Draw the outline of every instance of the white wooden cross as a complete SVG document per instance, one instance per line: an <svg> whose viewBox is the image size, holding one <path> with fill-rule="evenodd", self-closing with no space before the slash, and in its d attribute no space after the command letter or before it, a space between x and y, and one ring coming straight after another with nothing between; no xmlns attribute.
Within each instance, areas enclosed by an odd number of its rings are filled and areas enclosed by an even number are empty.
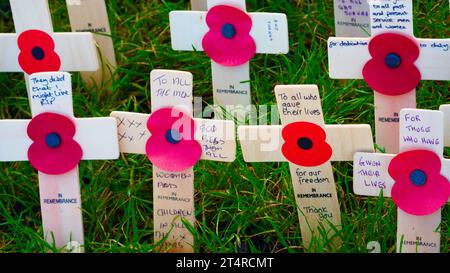
<svg viewBox="0 0 450 273"><path fill-rule="evenodd" d="M432 152L440 158L442 163L441 174L450 180L450 161L443 158L443 113L438 111L411 109L405 109L400 112L400 153L420 150L424 150ZM429 215L419 216L409 214L398 207L397 240L397 252L402 252L413 253L417 252L436 253L440 251L440 238L439 227L441 220L441 209ZM399 181L394 181L388 171L391 161L397 156L393 154L361 153L356 153L354 159L354 191L357 195L370 196L380 196L381 192L386 197L391 197L392 187ZM436 181L427 181L427 173L422 184ZM421 204L425 207L427 204L417 199L417 203ZM409 177L411 183L415 183L412 178L412 172ZM405 163L405 168L409 165Z"/></svg>
<svg viewBox="0 0 450 273"><path fill-rule="evenodd" d="M98 68L98 61L97 52L92 33L53 33L53 29L50 12L47 0L10 0L16 33L4 34L0 34L0 72L23 72L24 70L19 63L18 59L21 52L18 46L18 38L25 32L29 30L39 30L51 36L55 46L54 50L59 57L61 64L59 70L68 72L83 71L96 71ZM33 51L22 53L31 56L37 53L41 53L32 57L45 62L47 52L43 51L39 44L41 42L33 39ZM44 70L39 72L50 72ZM31 92L28 90L29 97Z"/></svg>
<svg viewBox="0 0 450 273"><path fill-rule="evenodd" d="M248 107L251 103L250 88L250 75L249 62L236 66L227 66L221 65L212 60L212 72L214 104L223 107L238 118L242 122L243 115L237 113L248 113ZM269 54L274 54L287 53L289 49L288 32L287 20L286 15L277 13L248 13L252 21L252 26L250 34L256 44L256 53ZM172 46L173 50L196 51L203 51L202 41L204 36L209 30L206 20L208 12L200 11L172 11L170 14L170 23ZM209 11L214 7L221 5L231 6L246 11L246 5L245 0L208 0L207 2ZM239 35L239 29L233 26L233 28ZM226 23L222 28L222 33L226 24L231 25Z"/></svg>
<svg viewBox="0 0 450 273"><path fill-rule="evenodd" d="M415 64L420 72L422 80L450 80L450 39L430 39L414 38L413 33L413 14L412 1L398 0L369 0L370 7L371 29L372 38L334 38L329 38L328 43L329 67L330 77L337 79L363 79L363 69L372 57L368 50L371 39L383 33L390 32L403 34L417 42L420 49L420 54ZM399 149L397 140L399 124L399 113L402 108L416 108L416 93L414 89L407 93L396 96L383 95L375 90L374 95L375 113L376 143L388 153L397 153Z"/></svg>
<svg viewBox="0 0 450 273"><path fill-rule="evenodd" d="M282 150L288 141L282 135L285 129L299 122L311 124L324 130L326 134L323 144L316 140L309 139L308 134L315 134L304 128L297 128L298 136L292 135L294 146L291 150L296 149L297 156L310 160L318 157L323 151L322 145L327 142L332 151L329 157L307 167L308 163L301 166L290 162L290 169L295 196L298 207L299 218L303 242L307 248L314 244L321 234L320 230L324 231L328 239L333 238L334 231L340 228L341 222L337 192L331 164L332 161L352 161L354 152L361 151L373 151L374 147L370 125L325 125L319 92L317 85L288 85L284 86L276 86L275 91L278 107L283 126L239 126L238 133L245 162L285 162L289 161ZM313 152L309 155L303 154L310 150ZM302 140L308 144L304 146Z"/></svg>
<svg viewBox="0 0 450 273"><path fill-rule="evenodd" d="M444 113L444 146L446 147L450 147L450 104L446 104L448 105L443 105L440 107L440 111Z"/></svg>
<svg viewBox="0 0 450 273"><path fill-rule="evenodd" d="M182 221L183 219L195 227L194 196L194 174L193 167L181 172L171 172L153 166L154 237L156 246L158 242L163 241L161 246L156 250L161 251L188 253L193 252L194 238ZM163 108L176 108L191 116L193 112L193 100L192 91L193 87L192 74L187 72L164 70L153 70L150 75L151 81L151 105L153 113ZM231 162L235 160L236 147L234 122L217 120L195 119L195 139L200 144L202 149L201 160L206 160L224 162ZM152 115L124 112L112 112L111 116L117 118L120 149L122 153L139 154L146 154L146 144L151 135L146 123Z"/></svg>
<svg viewBox="0 0 450 273"><path fill-rule="evenodd" d="M110 117L102 118L74 118L72 100L71 75L65 72L45 72L30 75L29 84L32 94L30 103L33 119L39 115L47 113L54 113L65 116L75 124L76 132L73 138L82 148L82 160L100 160L117 159L119 155L116 120ZM80 191L78 169L76 165L73 169L64 173L55 175L42 172L39 172L39 186L44 237L49 244L59 248L69 245L84 245ZM29 161L28 153L31 145L35 145L29 135L28 129L31 120L0 120L0 162ZM47 135L44 142L49 153L42 152L42 162L49 160L45 157L53 152L67 154L61 150L70 139L64 138L56 132ZM59 143L50 147L49 137L55 134Z"/></svg>
<svg viewBox="0 0 450 273"><path fill-rule="evenodd" d="M368 0L334 0L334 11L335 23L336 37L365 37L370 36L370 24L369 7Z"/></svg>
<svg viewBox="0 0 450 273"><path fill-rule="evenodd" d="M108 86L112 83L111 81L117 65L113 42L111 36L111 32L105 0L66 0L72 31L77 32L90 32L94 33L94 38L97 44L99 51L99 63L102 64L96 72L81 72L82 81L89 86L93 86L102 87L104 84Z"/></svg>

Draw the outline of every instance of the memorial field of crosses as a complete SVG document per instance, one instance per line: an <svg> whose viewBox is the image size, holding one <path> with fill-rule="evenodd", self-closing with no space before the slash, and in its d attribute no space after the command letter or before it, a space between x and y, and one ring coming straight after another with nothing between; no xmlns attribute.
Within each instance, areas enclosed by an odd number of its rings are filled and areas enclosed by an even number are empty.
<svg viewBox="0 0 450 273"><path fill-rule="evenodd" d="M223 253L273 252L278 253L301 252L369 252L367 246L372 242L380 242L382 253L396 253L397 207L390 198L358 196L353 192L353 161L333 162L332 166L340 208L342 225L337 231L340 243L338 248L331 246L331 240L316 241L312 250L303 244L296 201L288 162L262 163L248 163L243 160L241 146L237 145L236 162L199 161L194 167L195 210L196 226L193 231L194 252ZM169 12L179 10L191 10L190 1L123 1L106 1L117 64L111 83L102 87L85 85L79 72L71 72L72 79L74 116L78 118L107 117L114 111L152 113L149 73L155 69L179 70L193 73L194 118L198 114L195 107L201 103L203 108L213 104L211 60L207 55L189 51L172 50ZM375 128L373 89L361 80L331 80L328 69L327 38L336 36L332 1L296 0L245 0L248 11L286 14L289 27L289 52L285 54L257 54L252 58L250 68L251 103L257 107L265 105L269 111L260 117L271 120L271 116L278 116L277 103L273 90L276 85L318 85L325 124L368 124ZM118 161L81 161L78 166L83 214L85 252L154 252L158 247L154 244L153 193L153 179L152 164L142 155L121 154ZM0 252L37 252L58 251L43 238L38 181L38 172L27 162L0 163ZM414 37L450 38L449 0L414 1ZM32 115L23 72L0 72L0 119L30 119ZM450 81L423 81L417 88L417 109L439 110L440 106L450 103ZM72 32L66 1L49 1L54 32ZM447 254L450 249L450 205L442 208L441 242L440 251ZM15 33L14 21L8 4L0 3L0 33ZM446 145L443 156L450 159L450 148Z"/></svg>

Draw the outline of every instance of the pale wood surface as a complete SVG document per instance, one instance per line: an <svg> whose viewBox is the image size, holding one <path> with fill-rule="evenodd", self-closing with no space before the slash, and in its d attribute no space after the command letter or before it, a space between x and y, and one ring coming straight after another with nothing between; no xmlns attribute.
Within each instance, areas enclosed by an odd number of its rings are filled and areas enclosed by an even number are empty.
<svg viewBox="0 0 450 273"><path fill-rule="evenodd" d="M399 114L402 109L407 108L416 108L416 91L412 89L412 91L402 95L396 96L387 96L377 92L374 92L375 118L375 125L376 141L377 145L384 149L386 153L398 153L399 149L399 143L398 138L395 137L397 131L399 133Z"/></svg>
<svg viewBox="0 0 450 273"><path fill-rule="evenodd" d="M92 32L98 48L98 55L100 67L96 72L81 72L82 80L89 86L97 85L98 87L110 85L112 77L117 65L113 42L111 36L111 30L109 22L105 0L79 0L75 1L71 0L66 0L72 32Z"/></svg>
<svg viewBox="0 0 450 273"><path fill-rule="evenodd" d="M319 227L323 228L325 234L325 238L332 238L335 229L339 230L341 225L341 221L339 205L334 177L330 161L319 166L308 168L289 163L293 186L298 208L299 220L301 228L302 240L305 246L309 247L314 238L321 238L321 233ZM303 121L314 123L322 127L324 126L324 119L318 87L313 85L292 85L290 86L276 86L275 93L282 124L287 125L294 122ZM336 239L333 244L339 243Z"/></svg>
<svg viewBox="0 0 450 273"><path fill-rule="evenodd" d="M448 105L443 105L440 107L440 111L444 113L444 142L446 147L450 147L450 104L446 104Z"/></svg>

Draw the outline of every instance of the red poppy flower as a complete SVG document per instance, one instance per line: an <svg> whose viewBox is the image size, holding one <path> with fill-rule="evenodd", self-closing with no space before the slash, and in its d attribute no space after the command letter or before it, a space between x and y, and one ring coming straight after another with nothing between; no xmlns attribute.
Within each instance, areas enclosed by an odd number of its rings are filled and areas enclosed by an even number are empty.
<svg viewBox="0 0 450 273"><path fill-rule="evenodd" d="M58 175L66 173L70 171L76 167L81 159L83 154L81 146L73 139L76 132L76 127L73 121L67 117L59 114L51 113L42 113L32 119L28 126L27 131L28 136L33 142L28 151L28 158L32 166L40 172L51 175Z"/></svg>
<svg viewBox="0 0 450 273"><path fill-rule="evenodd" d="M305 122L296 122L288 125L282 130L282 136L285 141L282 147L282 152L286 159L290 162L300 166L309 167L320 166L329 160L332 155L332 148L326 141L326 133L321 127L313 123Z"/></svg>
<svg viewBox="0 0 450 273"><path fill-rule="evenodd" d="M181 111L174 108L163 108L153 113L147 122L147 126L152 135L147 142L146 147L146 152L149 159L155 166L165 171L174 172L180 172L192 167L199 161L202 154L202 150L200 144L194 139L195 129L195 122L190 116Z"/></svg>
<svg viewBox="0 0 450 273"><path fill-rule="evenodd" d="M414 62L418 59L420 52L419 46L416 41L405 35L394 33L383 33L372 38L369 45L369 51L372 58L364 67L363 72L363 76L366 82L371 88L380 93L385 95L394 96L405 94L416 88L421 79L421 74Z"/></svg>
<svg viewBox="0 0 450 273"><path fill-rule="evenodd" d="M55 51L55 44L51 36L44 32L39 30L29 30L21 33L18 39L18 46L21 51L18 58L19 64L25 73L30 74L41 72L46 72L59 71L61 64L60 58Z"/></svg>
<svg viewBox="0 0 450 273"><path fill-rule="evenodd" d="M391 162L388 169L390 175L395 181L392 191L392 198L395 204L401 209L407 213L419 216L428 215L434 213L448 202L450 195L450 184L447 178L441 175L441 161L440 157L431 151L421 150L416 150L398 154Z"/></svg>
<svg viewBox="0 0 450 273"><path fill-rule="evenodd" d="M205 52L212 60L221 65L226 66L238 66L246 63L256 54L256 45L254 39L249 35L252 28L252 21L249 15L245 12L235 7L223 5L218 5L209 10L206 17L206 22L210 30L203 38L202 45Z"/></svg>

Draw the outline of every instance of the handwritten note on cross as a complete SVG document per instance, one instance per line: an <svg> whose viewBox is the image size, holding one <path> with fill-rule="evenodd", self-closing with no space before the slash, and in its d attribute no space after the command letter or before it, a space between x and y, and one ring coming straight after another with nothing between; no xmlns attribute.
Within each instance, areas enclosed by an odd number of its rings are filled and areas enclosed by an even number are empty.
<svg viewBox="0 0 450 273"><path fill-rule="evenodd" d="M193 252L194 238L182 221L183 219L195 227L194 200L194 174L193 167L181 172L165 171L153 165L154 238L156 242L165 241L158 251L188 253ZM153 70L151 74L151 95L152 115L123 112L112 112L111 116L117 118L120 149L122 153L139 154L146 154L150 156L146 151L151 134L147 126L148 120L160 110L169 107L179 109L192 117L193 109L193 101L192 90L193 86L192 73L186 72L163 70ZM236 147L234 122L217 120L194 119L195 125L195 140L201 145L201 160L225 162L231 162L235 160ZM175 155L167 155L167 157L172 156L172 164L175 164ZM181 149L177 152L184 154L189 153ZM178 143L172 143L176 149Z"/></svg>
<svg viewBox="0 0 450 273"><path fill-rule="evenodd" d="M304 244L307 248L320 236L319 229L324 230L329 239L334 236L334 229L340 229L341 221L337 192L331 164L332 161L352 161L354 152L361 151L373 151L372 131L369 125L325 125L318 87L314 85L289 85L285 86L276 86L275 93L283 126L239 126L238 133L245 162L290 162L290 169L295 196L297 202L302 236Z"/></svg>
<svg viewBox="0 0 450 273"><path fill-rule="evenodd" d="M53 29L50 12L47 0L10 0L16 33L4 34L0 34L0 72L24 72L29 69L38 72L47 72L56 70L69 72L82 71L96 71L98 68L98 61L97 52L92 33L53 33ZM22 49L19 46L20 37L23 40ZM33 34L27 33L31 30L35 30ZM20 61L21 56L24 58L22 64ZM43 32L36 34L36 30ZM29 97L32 94L28 90ZM60 65L57 64L59 59ZM57 53L56 57L53 53Z"/></svg>
<svg viewBox="0 0 450 273"><path fill-rule="evenodd" d="M45 170L39 172L39 186L44 234L45 240L60 249L75 242L80 245L84 245L79 178L77 161L68 167L66 171L55 170L56 167L60 168L65 166L59 166L69 158L73 158L78 150L71 146L80 146L82 153L79 160L100 160L117 159L119 155L116 120L112 118L74 118L72 100L71 75L64 72L44 72L30 75L29 84L32 93L30 101L33 120L0 120L0 162L30 161L35 168ZM73 121L73 128L66 123ZM62 115L55 120L54 114ZM44 131L53 131L43 136ZM73 136L69 135L72 130L76 134ZM77 144L72 143L72 138ZM43 115L48 116L44 120ZM54 174L59 171L63 173ZM52 115L49 119L48 115Z"/></svg>
<svg viewBox="0 0 450 273"><path fill-rule="evenodd" d="M413 253L417 252L436 253L440 251L440 238L439 227L441 220L441 209L431 213L422 213L423 215L412 214L404 211L399 205L405 206L402 195L413 194L418 191L414 203L423 208L427 208L431 201L423 198L436 198L439 192L427 197L420 189L428 184L436 183L436 175L427 170L438 168L441 175L450 180L450 161L443 158L443 121L443 113L439 111L408 109L403 109L400 114L400 153L423 151L434 154L438 162L429 166L430 159L426 158L409 174L409 168L412 162L406 161L401 166L405 173L400 176L405 178L407 184L416 185L408 190L398 190L395 194L396 199L403 202L398 204L397 243L397 252ZM395 182L391 174L400 175L393 168L392 163L398 156L391 154L357 153L354 158L354 192L359 195L368 196L379 196L382 192L385 197L394 197L394 185L404 181L398 178ZM406 204L405 210L412 208ZM444 185L438 191L444 191ZM440 160L442 167L438 167ZM435 180L429 182L431 177ZM416 161L422 160L412 158Z"/></svg>
<svg viewBox="0 0 450 273"><path fill-rule="evenodd" d="M330 77L336 79L363 79L373 81L375 76L378 85L382 84L384 88L374 91L376 143L388 153L398 153L400 144L396 141L399 131L399 113L402 108L416 108L416 94L414 86L405 92L398 92L397 84L402 85L413 79L413 86L415 78L423 80L450 80L450 39L429 39L415 38L413 34L413 14L412 1L396 0L369 0L372 38L329 38L328 43L328 49ZM382 41L382 35L388 33L396 35L396 41L389 38ZM373 62L378 62L378 75L374 75ZM388 52L390 47L401 52L391 53L381 56L384 52ZM404 79L394 86L394 82ZM367 69L370 62L371 62L371 70ZM398 39L408 41L399 43ZM386 81L389 76L393 80ZM417 53L418 57L416 61L414 58ZM378 56L372 58L370 54ZM385 92L386 88L391 90Z"/></svg>
<svg viewBox="0 0 450 273"><path fill-rule="evenodd" d="M66 0L72 31L77 32L90 32L94 33L94 38L99 49L99 63L103 65L95 72L81 72L82 80L89 86L95 85L99 87L103 87L103 84L110 85L112 76L114 73L117 65L113 43L111 36L111 32L105 0Z"/></svg>
<svg viewBox="0 0 450 273"><path fill-rule="evenodd" d="M219 27L221 34L213 33L226 40L209 40L208 47L218 48L223 41L233 41L233 39L241 39L234 42L237 46L242 44L242 48L237 47L234 53L248 51L251 43L247 40L252 38L257 47L254 53L271 54L286 54L289 48L287 18L284 14L274 13L246 13L246 5L245 0L208 0L208 12L200 11L171 11L170 16L170 23L172 46L173 50L193 51L203 51L206 34L211 32L206 18L211 15L211 21L236 21L236 24L229 23L222 25L211 25L216 31ZM247 106L251 105L250 86L250 77L249 60L239 65L220 64L212 59L212 71L214 104L226 108L226 106L232 107L229 112L236 113L248 111ZM251 20L251 30L248 37L241 33L246 31L237 27L242 24L242 14L236 18L228 13L230 17L222 18L211 14L213 9L223 5L235 8L248 14ZM223 44L224 49L213 51L222 58L227 55L225 51L228 46ZM243 115L237 114L237 118L241 121Z"/></svg>
<svg viewBox="0 0 450 273"><path fill-rule="evenodd" d="M370 24L369 7L368 0L334 0L334 9L335 23L336 37L365 37L370 36Z"/></svg>

